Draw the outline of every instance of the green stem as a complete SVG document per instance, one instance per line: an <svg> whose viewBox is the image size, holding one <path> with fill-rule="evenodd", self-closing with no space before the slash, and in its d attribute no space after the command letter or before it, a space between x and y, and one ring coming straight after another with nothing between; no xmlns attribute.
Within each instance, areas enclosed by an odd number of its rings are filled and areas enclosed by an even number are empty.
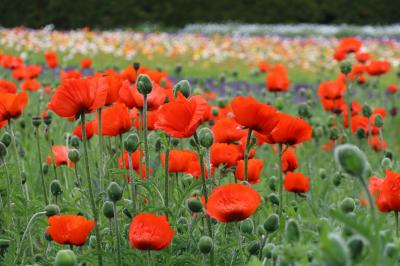
<svg viewBox="0 0 400 266"><path fill-rule="evenodd" d="M279 214L283 213L282 212L283 206L283 177L282 160L282 144L278 144L278 150L279 148L278 155L278 159L279 167L278 171L279 183Z"/></svg>
<svg viewBox="0 0 400 266"><path fill-rule="evenodd" d="M245 180L247 183L248 179L248 164L249 152L251 137L252 133L252 129L249 128L248 131L246 143L244 158L244 174Z"/></svg>
<svg viewBox="0 0 400 266"><path fill-rule="evenodd" d="M119 224L118 221L118 214L116 204L116 202L113 202L114 221L114 223L116 236L117 246L117 265L122 265L121 260L120 242Z"/></svg>
<svg viewBox="0 0 400 266"><path fill-rule="evenodd" d="M99 171L99 175L100 191L102 191L102 181L104 173L103 172L103 145L102 126L102 108L100 108L97 110L98 120L98 142L99 148L99 168L98 166Z"/></svg>
<svg viewBox="0 0 400 266"><path fill-rule="evenodd" d="M4 166L7 182L7 205L11 210L11 189L10 191L11 185L11 181L8 170L6 163L4 160L4 158L1 158L1 162Z"/></svg>
<svg viewBox="0 0 400 266"><path fill-rule="evenodd" d="M85 123L85 114L83 113L81 114L82 136L84 152L84 159L86 172L86 176L89 190L89 195L91 207L95 223L95 229L96 241L97 245L96 245L98 260L98 265L101 266L103 265L102 255L101 244L101 237L99 229L98 220L98 213L95 201L94 194L92 186L92 182L90 172L88 155L87 144L86 132Z"/></svg>
<svg viewBox="0 0 400 266"><path fill-rule="evenodd" d="M168 210L169 202L169 159L170 147L170 143L171 137L168 135L167 145L165 153L165 167L164 171L165 176L164 181L164 190L165 206Z"/></svg>
<svg viewBox="0 0 400 266"><path fill-rule="evenodd" d="M149 160L150 162L148 145L147 134L147 96L148 95L144 94L144 98L143 115L143 129L144 137L143 135L144 140L145 158L145 164L146 174L145 172L146 177L149 176Z"/></svg>
<svg viewBox="0 0 400 266"><path fill-rule="evenodd" d="M46 185L45 183L43 170L41 152L40 145L40 141L38 132L38 128L36 126L35 131L36 139L38 156L40 173L42 186L45 203L46 206L49 203L48 200Z"/></svg>
<svg viewBox="0 0 400 266"><path fill-rule="evenodd" d="M128 156L129 171L130 179L130 184L131 196L133 207L133 211L135 215L136 213L136 196L135 183L135 179L133 171L132 154L133 153L129 153Z"/></svg>
<svg viewBox="0 0 400 266"><path fill-rule="evenodd" d="M399 229L398 231L399 227L399 218L398 220L399 212L397 211L395 211L395 217L396 233L396 237L399 237Z"/></svg>
<svg viewBox="0 0 400 266"><path fill-rule="evenodd" d="M44 215L47 213L44 211L40 212L38 212L33 215L29 221L26 227L21 239L20 244L17 250L16 255L14 262L14 265L16 265L16 263L20 255L20 254L22 247L23 242L30 229L30 228L35 220L36 220L36 218L42 215Z"/></svg>

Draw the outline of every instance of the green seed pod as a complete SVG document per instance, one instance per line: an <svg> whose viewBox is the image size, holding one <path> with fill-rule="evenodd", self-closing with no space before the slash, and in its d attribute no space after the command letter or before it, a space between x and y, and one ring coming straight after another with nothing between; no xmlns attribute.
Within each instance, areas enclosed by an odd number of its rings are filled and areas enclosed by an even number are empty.
<svg viewBox="0 0 400 266"><path fill-rule="evenodd" d="M352 64L350 62L346 61L347 62L342 62L340 65L340 69L341 73L346 75L350 73L352 69Z"/></svg>
<svg viewBox="0 0 400 266"><path fill-rule="evenodd" d="M55 266L73 266L77 265L77 258L75 254L72 250L66 249L62 250L59 250L55 258Z"/></svg>
<svg viewBox="0 0 400 266"><path fill-rule="evenodd" d="M202 211L203 210L203 206L200 200L196 199L190 199L187 201L188 207L192 212L197 213Z"/></svg>
<svg viewBox="0 0 400 266"><path fill-rule="evenodd" d="M24 120L20 120L19 123L19 127L20 125L21 129L25 129L26 128L26 124Z"/></svg>
<svg viewBox="0 0 400 266"><path fill-rule="evenodd" d="M124 143L124 147L125 149L128 153L132 153L136 151L139 146L140 142L139 138L137 134L131 134L125 139Z"/></svg>
<svg viewBox="0 0 400 266"><path fill-rule="evenodd" d="M321 168L319 170L319 175L321 179L325 179L327 177L326 170L327 169Z"/></svg>
<svg viewBox="0 0 400 266"><path fill-rule="evenodd" d="M7 147L3 144L5 143L0 142L0 156L1 162L7 155Z"/></svg>
<svg viewBox="0 0 400 266"><path fill-rule="evenodd" d="M354 199L347 197L341 202L340 207L340 209L345 213L349 213L353 212L355 208L355 204Z"/></svg>
<svg viewBox="0 0 400 266"><path fill-rule="evenodd" d="M351 261L350 260L350 253L348 247L345 242L341 237L341 236L335 233L330 233L325 241L322 242L322 250L324 253L323 259L327 265L338 266L349 266Z"/></svg>
<svg viewBox="0 0 400 266"><path fill-rule="evenodd" d="M211 238L207 236L202 236L199 241L198 243L198 247L201 253L206 255L210 253L213 247L213 242L212 238Z"/></svg>
<svg viewBox="0 0 400 266"><path fill-rule="evenodd" d="M363 240L360 236L354 235L355 236L351 236L347 241L347 243L350 253L350 255L352 259L356 259L361 256L362 253L365 245Z"/></svg>
<svg viewBox="0 0 400 266"><path fill-rule="evenodd" d="M275 106L278 110L282 110L284 106L284 99L282 97L278 97L275 102Z"/></svg>
<svg viewBox="0 0 400 266"><path fill-rule="evenodd" d="M53 180L50 184L50 190L53 196L57 197L58 196L62 194L63 193L61 184L59 180Z"/></svg>
<svg viewBox="0 0 400 266"><path fill-rule="evenodd" d="M108 187L107 190L108 196L111 201L116 202L122 199L123 191L121 187L118 183L114 182L111 182Z"/></svg>
<svg viewBox="0 0 400 266"><path fill-rule="evenodd" d="M298 106L298 113L301 118L306 119L310 118L312 117L311 113L309 109L309 106L306 104L303 103Z"/></svg>
<svg viewBox="0 0 400 266"><path fill-rule="evenodd" d="M50 126L52 122L52 117L51 112L47 112L47 114L43 119L44 123L46 126Z"/></svg>
<svg viewBox="0 0 400 266"><path fill-rule="evenodd" d="M81 142L79 138L75 136L71 136L69 142L71 146L72 147L76 149L79 149L80 143Z"/></svg>
<svg viewBox="0 0 400 266"><path fill-rule="evenodd" d="M225 98L219 98L217 101L217 103L218 107L222 108L226 107L227 103L228 105L228 100Z"/></svg>
<svg viewBox="0 0 400 266"><path fill-rule="evenodd" d="M175 98L176 96L177 98L178 92L182 93L183 96L187 98L189 98L191 94L191 86L188 80L181 80L175 85L173 90Z"/></svg>
<svg viewBox="0 0 400 266"><path fill-rule="evenodd" d="M176 138L172 139L171 140L171 145L175 147L179 145L179 139L174 139Z"/></svg>
<svg viewBox="0 0 400 266"><path fill-rule="evenodd" d="M339 132L337 128L331 128L329 131L329 139L332 140L337 140L339 137Z"/></svg>
<svg viewBox="0 0 400 266"><path fill-rule="evenodd" d="M1 141L7 148L11 143L12 139L10 134L6 132L2 135Z"/></svg>
<svg viewBox="0 0 400 266"><path fill-rule="evenodd" d="M274 214L269 215L266 219L263 225L265 230L269 233L272 233L279 229L279 216L277 214L273 213Z"/></svg>
<svg viewBox="0 0 400 266"><path fill-rule="evenodd" d="M265 258L270 259L272 258L272 252L275 248L275 245L271 243L268 243L263 247L262 252L263 257L267 257Z"/></svg>
<svg viewBox="0 0 400 266"><path fill-rule="evenodd" d="M141 66L140 62L134 62L133 65L133 67L136 72L140 69L140 64Z"/></svg>
<svg viewBox="0 0 400 266"><path fill-rule="evenodd" d="M368 117L370 117L371 116L373 112L370 106L368 105L364 105L362 108L362 112L363 116Z"/></svg>
<svg viewBox="0 0 400 266"><path fill-rule="evenodd" d="M105 201L103 204L102 210L105 217L108 217L106 218L110 219L114 217L113 207L113 203L110 201Z"/></svg>
<svg viewBox="0 0 400 266"><path fill-rule="evenodd" d="M379 113L377 116L376 114L374 121L374 125L379 128L383 127L383 119L381 115Z"/></svg>
<svg viewBox="0 0 400 266"><path fill-rule="evenodd" d="M391 169L392 167L392 162L389 158L385 157L384 157L381 162L381 165L382 169L386 170L387 169Z"/></svg>
<svg viewBox="0 0 400 266"><path fill-rule="evenodd" d="M32 123L34 127L39 127L40 125L42 120L40 116L33 116L32 119Z"/></svg>
<svg viewBox="0 0 400 266"><path fill-rule="evenodd" d="M250 255L258 255L260 250L260 245L259 241L255 240L251 242L250 242L248 246L247 245L247 250Z"/></svg>
<svg viewBox="0 0 400 266"><path fill-rule="evenodd" d="M210 148L214 142L214 136L212 131L208 128L204 128L200 129L198 134L200 145L206 148Z"/></svg>
<svg viewBox="0 0 400 266"><path fill-rule="evenodd" d="M49 217L54 216L60 214L60 209L58 205L52 204L50 204L45 207L46 216Z"/></svg>
<svg viewBox="0 0 400 266"><path fill-rule="evenodd" d="M268 182L269 186L269 187L272 191L276 191L276 189L277 177L275 176L271 176Z"/></svg>
<svg viewBox="0 0 400 266"><path fill-rule="evenodd" d="M219 115L219 110L217 108L213 108L212 111L212 115L216 117Z"/></svg>
<svg viewBox="0 0 400 266"><path fill-rule="evenodd" d="M153 87L152 82L148 75L144 74L140 74L138 78L137 79L137 88L140 93L144 95L151 93Z"/></svg>
<svg viewBox="0 0 400 266"><path fill-rule="evenodd" d="M340 186L342 179L343 176L342 175L340 172L339 172L335 173L335 174L332 181L335 187L336 185L336 187Z"/></svg>
<svg viewBox="0 0 400 266"><path fill-rule="evenodd" d="M289 219L286 223L285 229L285 233L286 239L289 243L296 242L298 242L300 239L300 231L298 223L293 219Z"/></svg>
<svg viewBox="0 0 400 266"><path fill-rule="evenodd" d="M184 217L180 217L177 222L177 226L178 232L182 234L183 233L187 231L188 229L188 222L186 218Z"/></svg>
<svg viewBox="0 0 400 266"><path fill-rule="evenodd" d="M271 193L268 198L272 205L277 205L278 207L279 203L279 199L278 196L274 193Z"/></svg>
<svg viewBox="0 0 400 266"><path fill-rule="evenodd" d="M47 163L43 163L42 166L44 176L45 175L47 175L49 170L49 167Z"/></svg>
<svg viewBox="0 0 400 266"><path fill-rule="evenodd" d="M78 150L76 149L70 149L68 153L68 157L71 162L76 163L78 162L80 158L80 154Z"/></svg>
<svg viewBox="0 0 400 266"><path fill-rule="evenodd" d="M369 164L365 155L357 146L350 144L339 145L335 150L334 155L336 163L340 166L343 171L347 174L354 177L364 178L368 170L368 164Z"/></svg>
<svg viewBox="0 0 400 266"><path fill-rule="evenodd" d="M362 139L366 138L366 131L362 128L357 128L356 133L357 138L361 140Z"/></svg>
<svg viewBox="0 0 400 266"><path fill-rule="evenodd" d="M249 218L240 222L240 228L241 232L245 233L246 234L251 234L253 232L254 228L254 224L251 218Z"/></svg>
<svg viewBox="0 0 400 266"><path fill-rule="evenodd" d="M398 249L394 243L388 243L385 245L384 252L384 256L386 257L393 258L397 257L398 251Z"/></svg>

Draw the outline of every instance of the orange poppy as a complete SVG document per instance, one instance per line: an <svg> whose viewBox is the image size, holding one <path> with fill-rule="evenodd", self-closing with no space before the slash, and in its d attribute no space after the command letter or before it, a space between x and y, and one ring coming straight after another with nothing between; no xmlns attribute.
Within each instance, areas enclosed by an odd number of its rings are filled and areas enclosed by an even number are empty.
<svg viewBox="0 0 400 266"><path fill-rule="evenodd" d="M284 66L279 64L275 65L273 70L267 74L266 79L266 86L269 92L287 92L289 88L290 84L290 82L287 76L287 72Z"/></svg>
<svg viewBox="0 0 400 266"><path fill-rule="evenodd" d="M17 85L14 83L10 81L6 80L0 80L0 93L16 93L17 89Z"/></svg>
<svg viewBox="0 0 400 266"><path fill-rule="evenodd" d="M62 80L61 85L56 90L48 106L49 109L55 112L59 116L67 118L76 117L83 113L90 113L103 106L104 106L107 95L107 84L104 78L96 77L92 77L94 78L68 79Z"/></svg>
<svg viewBox="0 0 400 266"><path fill-rule="evenodd" d="M298 165L298 161L297 157L295 153L295 149L291 148L288 148L283 152L281 160L282 164L282 170L284 173L289 172L291 172L297 169Z"/></svg>
<svg viewBox="0 0 400 266"><path fill-rule="evenodd" d="M362 63L366 63L370 58L370 57L369 53L365 52L357 52L356 54L356 58L358 62Z"/></svg>
<svg viewBox="0 0 400 266"><path fill-rule="evenodd" d="M50 226L47 229L47 231L55 242L59 244L64 244L71 245L80 246L84 244L90 232L95 225L95 222L87 219L85 217L76 215L59 215L57 216L52 216L48 218L48 222Z"/></svg>
<svg viewBox="0 0 400 266"><path fill-rule="evenodd" d="M29 79L27 80L26 80L20 84L21 88L24 90L32 91L36 91L41 87L41 83L38 81L33 79Z"/></svg>
<svg viewBox="0 0 400 266"><path fill-rule="evenodd" d="M235 222L244 220L251 216L257 209L260 204L261 198L257 191L248 186L241 184L227 184L214 189L208 199L206 206L206 213L213 218L221 222Z"/></svg>
<svg viewBox="0 0 400 266"><path fill-rule="evenodd" d="M94 129L95 123L92 121L87 121L85 122L86 136L87 140L90 140L94 134ZM80 124L76 126L72 133L80 139L82 140L83 136L82 135L82 125Z"/></svg>
<svg viewBox="0 0 400 266"><path fill-rule="evenodd" d="M80 67L86 69L90 68L92 65L92 60L89 58L83 58L80 62Z"/></svg>
<svg viewBox="0 0 400 266"><path fill-rule="evenodd" d="M238 145L233 144L219 143L215 143L211 146L210 150L210 154L211 162L213 166L218 167L219 165L223 165L227 167L230 167L236 164L236 163L240 158L240 154Z"/></svg>
<svg viewBox="0 0 400 266"><path fill-rule="evenodd" d="M187 168L185 172L187 174L189 174L196 178L196 179L201 178L201 171L200 164L199 160L191 160L193 161L189 161L188 164ZM204 169L205 177L208 178L208 173L206 165L204 165ZM214 174L215 170L215 168L213 167L211 167L211 174Z"/></svg>
<svg viewBox="0 0 400 266"><path fill-rule="evenodd" d="M264 164L263 165L263 160L259 159L249 159L248 162L248 182L252 184L255 184L259 182L260 177ZM240 160L237 162L237 166L235 172L235 177L240 180L244 180L244 172L245 174L244 165L244 160Z"/></svg>
<svg viewBox="0 0 400 266"><path fill-rule="evenodd" d="M49 52L46 52L44 56L46 60L46 62L49 68L56 68L58 65L58 60L57 55L56 53L52 51L47 51Z"/></svg>
<svg viewBox="0 0 400 266"><path fill-rule="evenodd" d="M380 194L383 193L388 205L390 210L393 211L400 211L400 173L397 173L387 169L386 171L386 175L384 180Z"/></svg>
<svg viewBox="0 0 400 266"><path fill-rule="evenodd" d="M168 169L170 173L186 172L188 169L190 162L194 161L198 161L198 157L196 153L192 151L188 150L170 150L169 157L169 165ZM161 154L160 157L163 168L165 167L165 154Z"/></svg>
<svg viewBox="0 0 400 266"><path fill-rule="evenodd" d="M214 142L217 143L230 143L238 141L243 137L246 135L246 131L242 129L240 129L240 126L234 119L230 118L222 118L218 120L217 120L213 126L212 129L214 136Z"/></svg>
<svg viewBox="0 0 400 266"><path fill-rule="evenodd" d="M122 86L122 80L118 74L108 71L104 77L106 80L108 86L107 87L107 96L105 104L108 105L109 105L115 102L119 99L119 92Z"/></svg>
<svg viewBox="0 0 400 266"><path fill-rule="evenodd" d="M151 131L151 130L155 130L155 124L158 118L158 110L154 110L152 111L148 111L147 114L147 129ZM139 126L140 124L140 128L143 129L143 124L140 120L139 112L138 112L136 108L134 108L130 111L130 115L131 119L134 119L134 127L139 130Z"/></svg>
<svg viewBox="0 0 400 266"><path fill-rule="evenodd" d="M57 166L66 165L70 167L74 167L74 163L70 161L69 160L68 156L69 150L66 146L60 145L56 145L58 146L52 146L52 151L56 167ZM52 159L50 155L48 155L47 158L47 163L50 164L52 163Z"/></svg>
<svg viewBox="0 0 400 266"><path fill-rule="evenodd" d="M138 90L136 84L130 86L128 81L124 81L121 88L119 92L120 100L122 102L130 108L134 108L143 109L144 102L144 98L142 94ZM155 110L159 108L165 101L166 96L164 90L159 85L152 81L152 89L151 93L147 95L147 110Z"/></svg>
<svg viewBox="0 0 400 266"><path fill-rule="evenodd" d="M264 134L268 134L275 127L279 120L275 108L268 105L257 102L254 98L250 96L246 98L242 96L238 96L232 100L231 104L232 110L234 114L234 118L236 122L245 127L256 131Z"/></svg>
<svg viewBox="0 0 400 266"><path fill-rule="evenodd" d="M386 149L387 145L387 144L384 139L382 139L378 136L373 136L367 140L370 145L374 150L374 151L378 152Z"/></svg>
<svg viewBox="0 0 400 266"><path fill-rule="evenodd" d="M122 103L117 103L113 105L102 110L102 136L117 136L129 131L132 126L132 122L129 115L128 108ZM98 129L99 123L97 115L94 121L95 126L94 130L98 135Z"/></svg>
<svg viewBox="0 0 400 266"><path fill-rule="evenodd" d="M385 74L390 70L390 63L387 61L371 61L367 66L366 71L367 69L368 74L372 76L377 76Z"/></svg>
<svg viewBox="0 0 400 266"><path fill-rule="evenodd" d="M390 212L391 210L390 208L387 200L384 193L381 193L383 185L383 184L385 180L384 178L379 178L375 176L371 176L369 180L368 187L371 194L371 195L376 196L375 201L375 203L380 212Z"/></svg>
<svg viewBox="0 0 400 266"><path fill-rule="evenodd" d="M309 177L305 177L302 173L297 173L289 172L285 175L284 182L284 187L286 191L298 193L304 193L309 191L309 184L310 180Z"/></svg>
<svg viewBox="0 0 400 266"><path fill-rule="evenodd" d="M388 84L387 91L391 94L395 94L397 92L398 88L396 84L390 84L389 86ZM1 85L0 83L0 87L1 89Z"/></svg>
<svg viewBox="0 0 400 266"><path fill-rule="evenodd" d="M165 215L158 216L148 213L141 213L134 217L130 225L128 238L131 245L133 247L140 250L162 250L166 248L171 242L175 232L171 227Z"/></svg>
<svg viewBox="0 0 400 266"><path fill-rule="evenodd" d="M346 38L342 38L339 43L339 45L337 49L346 53L352 53L356 52L360 49L362 44L360 40L356 38L352 37L348 37Z"/></svg>
<svg viewBox="0 0 400 266"><path fill-rule="evenodd" d="M82 75L80 71L72 70L67 71L61 70L60 73L60 78L61 80L68 79L77 79L81 78Z"/></svg>
<svg viewBox="0 0 400 266"><path fill-rule="evenodd" d="M339 61L339 62L344 60L345 58L346 60L347 54L342 50L337 49L337 51L336 49L333 55L334 60Z"/></svg>
<svg viewBox="0 0 400 266"><path fill-rule="evenodd" d="M179 94L176 100L170 102L161 106L158 112L158 118L155 124L155 128L163 131L173 137L178 138L187 138L192 136L195 132L198 127L201 123L204 113L207 108L207 104L205 100L200 96L193 96L187 99L181 94Z"/></svg>
<svg viewBox="0 0 400 266"><path fill-rule="evenodd" d="M22 113L24 109L28 102L28 96L26 92L22 92L18 94L10 93L0 93L0 121L2 121L12 119L17 119Z"/></svg>

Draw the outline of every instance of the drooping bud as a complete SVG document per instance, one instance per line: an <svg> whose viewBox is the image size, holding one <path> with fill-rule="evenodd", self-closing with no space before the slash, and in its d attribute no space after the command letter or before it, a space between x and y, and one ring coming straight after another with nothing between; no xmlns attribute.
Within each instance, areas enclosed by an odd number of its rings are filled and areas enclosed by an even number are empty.
<svg viewBox="0 0 400 266"><path fill-rule="evenodd" d="M106 218L110 219L114 217L113 207L113 203L110 201L105 201L103 204L102 210L105 217L108 217Z"/></svg>
<svg viewBox="0 0 400 266"><path fill-rule="evenodd" d="M75 136L71 136L69 140L70 145L74 148L77 149L79 148L80 142L81 142L79 138Z"/></svg>
<svg viewBox="0 0 400 266"><path fill-rule="evenodd" d="M340 65L341 74L342 73L346 75L350 73L352 69L352 64L350 62L346 61L347 62L342 62Z"/></svg>
<svg viewBox="0 0 400 266"><path fill-rule="evenodd" d="M72 250L68 249L63 249L65 250L59 250L55 258L55 266L73 266L77 265L77 258L75 254Z"/></svg>
<svg viewBox="0 0 400 266"><path fill-rule="evenodd" d="M354 199L347 197L341 202L340 207L340 209L345 213L349 213L353 212L355 208L355 204Z"/></svg>
<svg viewBox="0 0 400 266"><path fill-rule="evenodd" d="M2 136L1 141L7 148L11 143L12 139L10 134L7 132L5 132Z"/></svg>
<svg viewBox="0 0 400 266"><path fill-rule="evenodd" d="M389 169L393 168L392 167L392 162L389 158L385 157L384 157L381 162L381 166L384 170Z"/></svg>
<svg viewBox="0 0 400 266"><path fill-rule="evenodd" d="M139 138L137 134L131 134L125 139L124 143L124 147L125 149L128 153L132 153L136 151L139 146L140 142Z"/></svg>
<svg viewBox="0 0 400 266"><path fill-rule="evenodd" d="M175 85L173 90L174 94L174 97L177 97L178 93L178 92L183 93L181 94L187 98L189 98L191 94L191 86L188 80L181 80Z"/></svg>
<svg viewBox="0 0 400 266"><path fill-rule="evenodd" d="M387 257L392 258L396 257L398 253L398 249L394 243L387 243L384 249L384 256Z"/></svg>
<svg viewBox="0 0 400 266"><path fill-rule="evenodd" d="M201 253L205 254L209 254L211 251L213 247L213 242L212 238L211 238L207 236L202 236L199 241L198 243L198 247Z"/></svg>
<svg viewBox="0 0 400 266"><path fill-rule="evenodd" d="M76 163L78 162L80 158L80 154L78 150L76 149L72 149L70 150L69 150L68 154L68 158L71 162Z"/></svg>
<svg viewBox="0 0 400 266"><path fill-rule="evenodd" d="M214 136L212 131L208 128L203 128L201 129L200 129L198 134L199 138L200 145L206 148L210 148L214 142Z"/></svg>
<svg viewBox="0 0 400 266"><path fill-rule="evenodd" d="M289 243L296 242L300 240L300 231L298 223L293 219L289 219L286 224L285 229L285 233L286 239Z"/></svg>
<svg viewBox="0 0 400 266"><path fill-rule="evenodd" d="M57 196L61 195L63 191L62 192L62 187L60 181L58 180L53 180L50 184L50 190L53 196L57 197Z"/></svg>
<svg viewBox="0 0 400 266"><path fill-rule="evenodd" d="M108 195L110 200L114 202L115 202L119 201L122 197L123 193L123 191L121 187L118 183L114 182L111 182L108 187L107 190Z"/></svg>
<svg viewBox="0 0 400 266"><path fill-rule="evenodd" d="M268 216L264 223L264 228L268 233L272 233L276 231L279 227L279 216L275 213Z"/></svg>
<svg viewBox="0 0 400 266"><path fill-rule="evenodd" d="M2 162L3 160L7 155L7 148L2 141L1 143L0 141L0 158Z"/></svg>
<svg viewBox="0 0 400 266"><path fill-rule="evenodd" d="M60 209L58 205L52 204L50 204L45 207L46 216L49 217L56 215L58 215L60 213Z"/></svg>
<svg viewBox="0 0 400 266"><path fill-rule="evenodd" d="M144 95L151 93L153 86L151 80L148 75L144 74L140 74L138 78L137 79L137 88L140 93Z"/></svg>
<svg viewBox="0 0 400 266"><path fill-rule="evenodd" d="M330 233L327 238L326 241L321 242L322 244L322 250L324 254L323 258L326 264L329 265L334 265L349 266L350 264L350 253L348 247L340 235L336 233Z"/></svg>
<svg viewBox="0 0 400 266"><path fill-rule="evenodd" d="M356 235L353 236L352 236L347 240L347 244L350 252L350 255L353 260L356 259L361 256L362 253L365 245L363 240L360 236Z"/></svg>
<svg viewBox="0 0 400 266"><path fill-rule="evenodd" d="M336 162L345 173L349 175L354 177L358 177L362 178L366 176L367 172L368 172L369 164L365 155L357 146L350 144L339 145L335 150L334 155Z"/></svg>

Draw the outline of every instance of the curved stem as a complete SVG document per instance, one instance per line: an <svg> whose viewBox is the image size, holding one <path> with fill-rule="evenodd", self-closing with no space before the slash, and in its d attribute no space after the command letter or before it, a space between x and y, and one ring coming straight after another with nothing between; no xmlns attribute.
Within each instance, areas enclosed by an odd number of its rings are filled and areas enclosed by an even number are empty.
<svg viewBox="0 0 400 266"><path fill-rule="evenodd" d="M119 224L118 222L118 214L116 204L116 202L113 202L114 221L115 230L117 243L117 263L118 261L117 265L122 265L121 263L121 259L120 242Z"/></svg>
<svg viewBox="0 0 400 266"><path fill-rule="evenodd" d="M38 128L35 128L35 132L36 138L37 148L39 164L40 173L42 186L45 203L46 205L49 203L48 200L47 192L45 183L43 169L42 165L42 161L40 145L40 141L38 132Z"/></svg>
<svg viewBox="0 0 400 266"><path fill-rule="evenodd" d="M146 173L145 174L147 178L150 175L149 172L149 160L150 162L148 145L147 134L147 96L148 95L144 94L144 98L143 115L143 129L144 137L143 135L144 140L145 158L145 168Z"/></svg>
<svg viewBox="0 0 400 266"><path fill-rule="evenodd" d="M97 245L96 246L97 250L98 262L99 266L103 265L102 255L101 244L101 237L99 229L98 220L98 214L93 192L92 183L90 172L88 155L87 142L86 134L85 121L85 114L83 113L81 114L82 136L84 152L84 160L86 172L86 176L89 190L89 195L91 207L95 223L95 229L96 241Z"/></svg>
<svg viewBox="0 0 400 266"><path fill-rule="evenodd" d="M248 161L249 153L250 143L251 139L252 129L250 129L249 127L246 141L246 145L244 157L244 173L245 181L248 181Z"/></svg>

